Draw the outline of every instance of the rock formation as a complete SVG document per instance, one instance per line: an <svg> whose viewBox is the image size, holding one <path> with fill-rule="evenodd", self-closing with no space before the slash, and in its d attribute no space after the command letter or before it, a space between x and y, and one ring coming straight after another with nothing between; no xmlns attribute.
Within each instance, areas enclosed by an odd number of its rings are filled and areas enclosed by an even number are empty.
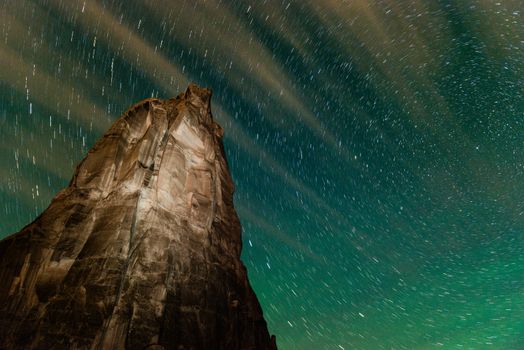
<svg viewBox="0 0 524 350"><path fill-rule="evenodd" d="M248 281L245 267L240 260L241 244L241 227L233 205L234 186L228 168L221 139L223 130L213 121L210 108L211 91L191 85L185 93L169 100L147 99L129 109L93 147L77 168L69 186L58 194L47 209L31 224L0 242L0 349L276 349L275 338L270 336L257 299Z"/></svg>

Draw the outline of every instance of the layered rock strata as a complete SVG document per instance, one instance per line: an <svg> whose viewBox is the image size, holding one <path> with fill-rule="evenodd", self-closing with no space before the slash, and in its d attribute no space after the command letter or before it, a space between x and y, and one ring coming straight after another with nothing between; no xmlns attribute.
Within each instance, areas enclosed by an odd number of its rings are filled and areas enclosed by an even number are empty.
<svg viewBox="0 0 524 350"><path fill-rule="evenodd" d="M31 224L0 242L0 349L276 349L275 339L269 335L260 305L248 281L246 270L240 259L241 245L241 227L233 205L234 188L223 149L221 127L213 120L210 107L211 92L191 84L186 92L170 100L147 99L130 108L93 147L77 168L69 186L58 194L47 209Z"/></svg>

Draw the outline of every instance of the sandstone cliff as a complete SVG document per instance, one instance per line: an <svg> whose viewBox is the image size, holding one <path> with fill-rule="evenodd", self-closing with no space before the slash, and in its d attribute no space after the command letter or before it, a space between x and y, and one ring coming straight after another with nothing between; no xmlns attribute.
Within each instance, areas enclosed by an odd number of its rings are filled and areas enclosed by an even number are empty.
<svg viewBox="0 0 524 350"><path fill-rule="evenodd" d="M221 139L223 130L213 121L210 108L210 91L191 84L185 93L168 100L150 99L140 102L125 113L95 145L77 168L69 186L58 194L47 209L31 224L0 242L0 349L276 349L274 337L270 337L257 299L248 281L245 267L240 260L241 244L241 227L233 205L234 186L229 173Z"/></svg>

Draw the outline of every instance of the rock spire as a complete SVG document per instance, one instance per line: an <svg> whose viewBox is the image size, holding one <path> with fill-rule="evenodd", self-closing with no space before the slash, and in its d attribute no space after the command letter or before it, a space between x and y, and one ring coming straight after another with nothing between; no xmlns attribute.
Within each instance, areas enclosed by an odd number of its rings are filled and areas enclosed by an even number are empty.
<svg viewBox="0 0 524 350"><path fill-rule="evenodd" d="M260 349L267 350L276 349L275 338L270 336L258 301L248 281L246 270L240 259L241 245L241 227L233 205L234 187L223 148L221 127L213 120L210 107L211 91L191 84L186 92L169 100L147 99L131 107L94 146L78 166L68 187L60 192L45 211L31 224L0 242L0 349Z"/></svg>

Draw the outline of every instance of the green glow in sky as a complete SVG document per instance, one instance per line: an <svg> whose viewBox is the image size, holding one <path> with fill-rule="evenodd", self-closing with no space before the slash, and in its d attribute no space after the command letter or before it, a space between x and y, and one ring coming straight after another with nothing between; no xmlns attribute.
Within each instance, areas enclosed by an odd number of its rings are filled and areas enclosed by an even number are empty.
<svg viewBox="0 0 524 350"><path fill-rule="evenodd" d="M136 101L153 96L167 99L183 91L190 81L213 89L213 115L225 130L225 148L237 188L235 202L244 230L243 260L280 349L524 349L524 38L524 6L522 1L324 0L279 1L202 0L194 1L142 0L112 1L19 0L0 2L0 238L19 230L45 209L54 195L67 184L77 163L117 117Z"/></svg>

